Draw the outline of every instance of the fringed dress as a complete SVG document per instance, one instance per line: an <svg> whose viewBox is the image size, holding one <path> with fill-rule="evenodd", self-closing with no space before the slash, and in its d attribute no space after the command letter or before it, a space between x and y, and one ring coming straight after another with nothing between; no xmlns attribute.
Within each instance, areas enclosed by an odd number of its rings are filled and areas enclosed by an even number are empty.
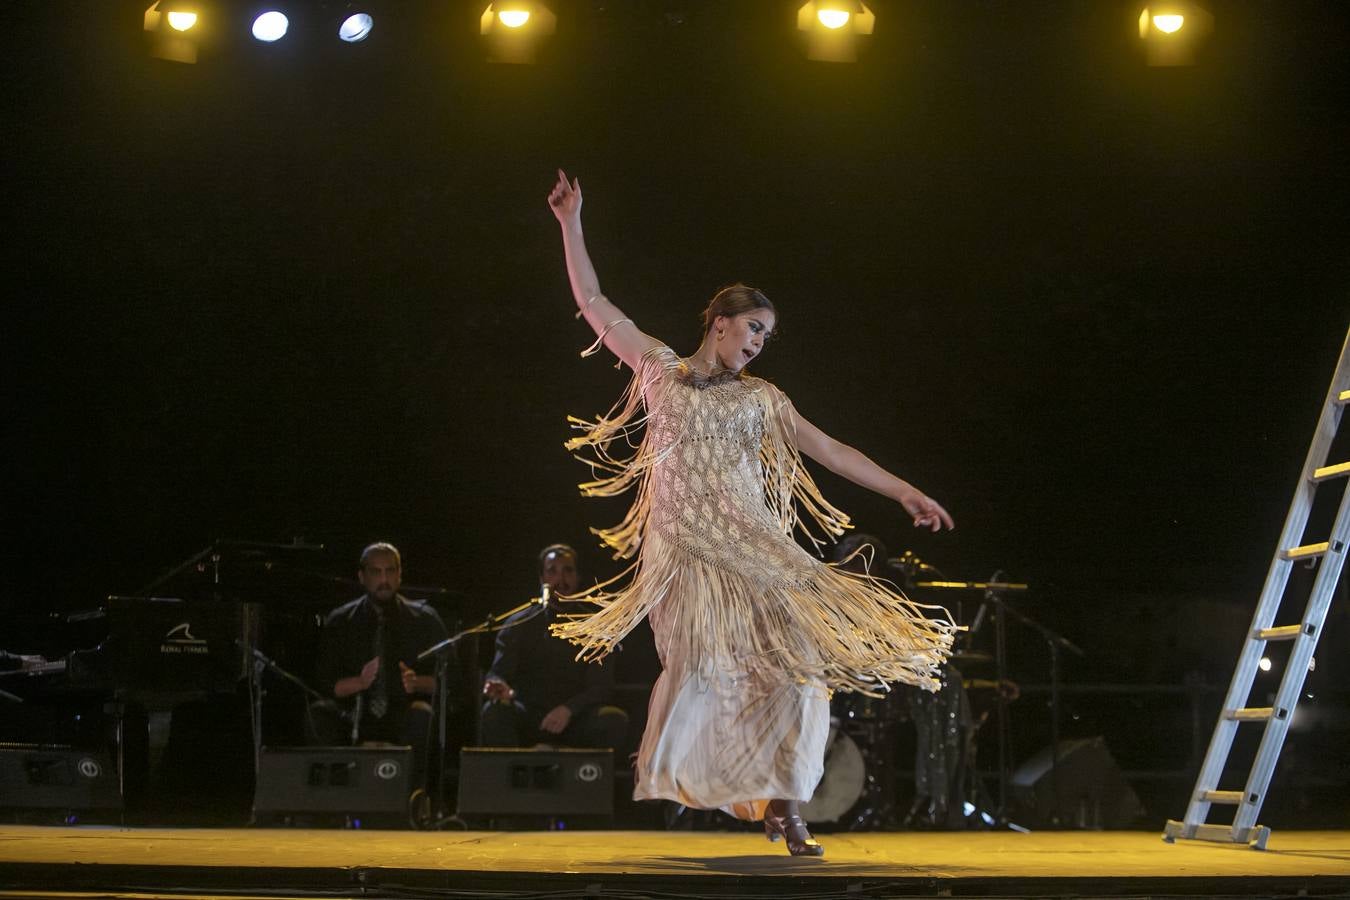
<svg viewBox="0 0 1350 900"><path fill-rule="evenodd" d="M793 528L800 527L819 546L810 524L832 539L849 527L847 516L824 500L798 455L791 406L782 392L761 378L727 373L709 378L694 371L669 348L661 345L645 353L626 393L609 414L594 421L570 419L582 433L566 445L591 465L597 479L580 485L586 496L612 496L636 489L636 499L620 525L595 532L618 558L636 558L622 574L572 598L599 607L553 625L554 633L581 646L579 657L596 661L611 651L644 616L649 618L663 669L650 698L648 721L638 756L635 799L670 799L694 808L721 808L742 819L759 820L771 798L809 800L822 774L832 689L877 693L897 681L936 691L938 668L950 651L954 627L944 610L912 603L887 582L853 574L818 561L794 541Z"/></svg>

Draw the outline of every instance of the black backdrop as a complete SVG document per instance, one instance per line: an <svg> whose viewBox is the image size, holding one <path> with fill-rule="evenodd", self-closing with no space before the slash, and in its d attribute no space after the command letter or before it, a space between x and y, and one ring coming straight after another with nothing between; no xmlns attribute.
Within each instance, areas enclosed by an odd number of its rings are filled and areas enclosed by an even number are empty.
<svg viewBox="0 0 1350 900"><path fill-rule="evenodd" d="M581 176L590 247L606 291L647 330L691 351L698 310L718 285L745 279L780 305L782 336L754 369L786 389L806 416L939 497L959 521L952 535L915 535L889 503L822 473L825 492L898 551L909 547L953 577L984 577L996 568L1035 585L1042 614L1094 590L1201 591L1249 605L1268 559L1347 321L1349 14L1335 2L1214 3L1217 33L1202 67L1148 70L1131 46L1132 9L1112 2L876 2L878 31L859 65L828 67L798 59L780 4L558 4L561 31L546 64L518 69L480 63L473 43L475 7L387 3L369 43L349 48L298 39L267 48L242 43L190 67L148 59L139 32L142 3L18 3L6 14L7 436L8 599L29 609L79 605L134 588L216 537L325 542L329 571L348 574L363 543L388 538L405 549L408 579L462 590L466 613L509 604L531 588L534 552L553 539L582 545L591 574L613 572L585 529L618 518L622 507L576 497L585 469L564 454L565 415L606 409L624 382L605 360L576 357L590 337L572 315L556 226L543 200L558 164Z"/></svg>

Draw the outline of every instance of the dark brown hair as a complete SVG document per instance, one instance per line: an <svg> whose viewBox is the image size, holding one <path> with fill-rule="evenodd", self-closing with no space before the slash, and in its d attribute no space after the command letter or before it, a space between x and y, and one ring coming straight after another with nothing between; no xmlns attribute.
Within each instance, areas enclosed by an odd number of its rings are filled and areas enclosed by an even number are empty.
<svg viewBox="0 0 1350 900"><path fill-rule="evenodd" d="M569 545L562 543L556 543L545 547L538 555L539 572L542 574L546 563L551 556L559 555L564 556L570 556L579 567L579 558L576 550Z"/></svg>
<svg viewBox="0 0 1350 900"><path fill-rule="evenodd" d="M393 556L398 567L401 571L401 554L395 546L387 542L376 542L363 549L360 556L360 567L364 570L372 556L388 554Z"/></svg>
<svg viewBox="0 0 1350 900"><path fill-rule="evenodd" d="M758 309L766 309L774 314L776 321L778 313L772 302L760 291L742 283L738 282L721 289L714 295L702 315L703 337L712 328L716 318L720 316L734 317Z"/></svg>

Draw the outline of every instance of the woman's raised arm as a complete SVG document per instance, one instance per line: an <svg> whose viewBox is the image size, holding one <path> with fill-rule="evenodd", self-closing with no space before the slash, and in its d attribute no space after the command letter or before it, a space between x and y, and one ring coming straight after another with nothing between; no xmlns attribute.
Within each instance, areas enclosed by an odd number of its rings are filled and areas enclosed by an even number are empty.
<svg viewBox="0 0 1350 900"><path fill-rule="evenodd" d="M585 246L580 216L582 197L578 179L569 180L563 171L558 169L558 180L548 197L549 206L561 225L567 269L574 298L580 313L595 332L599 341L635 372L643 354L661 343L643 332L620 310L601 293L598 279Z"/></svg>

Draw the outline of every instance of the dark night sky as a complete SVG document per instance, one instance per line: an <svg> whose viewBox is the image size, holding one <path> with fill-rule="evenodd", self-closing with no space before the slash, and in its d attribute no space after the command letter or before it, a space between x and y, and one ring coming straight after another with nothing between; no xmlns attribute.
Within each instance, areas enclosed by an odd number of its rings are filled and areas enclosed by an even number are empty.
<svg viewBox="0 0 1350 900"><path fill-rule="evenodd" d="M679 25L659 14L673 3L564 4L552 61L530 69L487 66L474 57L472 5L393 4L366 46L238 46L188 68L145 57L137 3L19 4L7 13L6 91L9 455L10 590L25 606L76 606L136 587L219 536L282 541L301 534L330 548L316 566L345 574L362 543L384 537L405 547L408 579L465 590L472 610L509 604L531 587L535 549L557 538L586 546L591 572L608 574L584 528L617 519L622 507L576 498L585 469L564 454L565 415L603 411L624 385L606 361L576 357L590 337L572 313L556 226L543 201L556 165L581 175L590 248L607 293L644 327L686 353L696 345L695 316L718 285L745 279L778 302L784 334L755 368L787 390L805 415L943 500L960 524L951 536L914 535L889 503L822 474L827 494L898 551L910 547L953 577L980 578L999 568L1036 586L1042 611L1109 590L1201 593L1249 605L1262 577L1350 314L1349 176L1350 12L1335 2L1215 3L1216 35L1202 67L1148 70L1134 53L1130 6L1105 2L875 2L879 30L859 65L830 67L800 61L770 2L746 2L722 22L702 3Z"/></svg>

